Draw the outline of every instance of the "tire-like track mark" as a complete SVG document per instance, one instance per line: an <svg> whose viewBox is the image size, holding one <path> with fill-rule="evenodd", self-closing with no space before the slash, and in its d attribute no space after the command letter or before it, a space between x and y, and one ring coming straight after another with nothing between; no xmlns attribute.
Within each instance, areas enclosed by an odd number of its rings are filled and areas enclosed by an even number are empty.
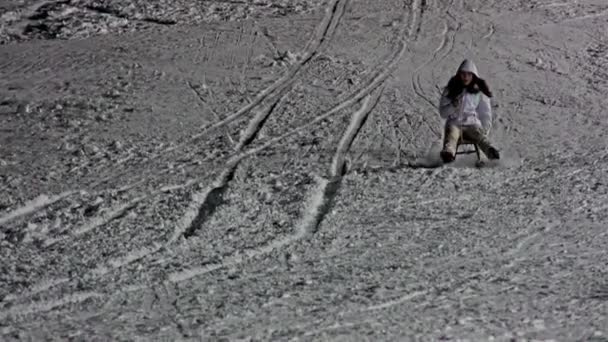
<svg viewBox="0 0 608 342"><path fill-rule="evenodd" d="M223 196L241 161L238 161L229 165L213 183L201 196L195 196L182 220L188 222L187 226L183 223L178 225L169 243L175 242L181 236L188 238L192 237L196 232L204 223L216 210L218 206L222 204L223 200ZM237 152L241 151L255 140L260 131L272 113L283 99L286 94L289 87L285 87L279 92L279 96L268 107L261 111L250 121L247 129L242 135L236 147ZM196 207L196 215L192 220L191 217Z"/></svg>
<svg viewBox="0 0 608 342"><path fill-rule="evenodd" d="M492 24L490 24L489 30L487 34L482 37L482 39L489 39L493 34L494 36L495 30L495 26Z"/></svg>
<svg viewBox="0 0 608 342"><path fill-rule="evenodd" d="M170 152L182 149L187 146L191 145L200 139L206 136L212 131L220 128L236 120L249 112L268 98L278 97L279 93L290 85L303 67L317 55L320 47L333 35L338 24L344 13L348 0L332 0L325 9L325 16L315 30L314 36L309 40L300 54L300 58L294 63L284 76L278 79L272 84L258 93L249 103L220 121L209 125L202 126L200 132L190 137L184 141L174 146L165 149L145 158L144 162L152 160ZM102 184L108 180L125 174L130 171L123 171L92 184L91 188Z"/></svg>
<svg viewBox="0 0 608 342"><path fill-rule="evenodd" d="M86 224L68 235L55 238L48 239L43 242L43 247L49 247L55 244L77 236L83 235L87 233L127 214L129 210L135 208L139 203L148 198L147 194L136 198L109 211L101 216L96 217L92 219Z"/></svg>
<svg viewBox="0 0 608 342"><path fill-rule="evenodd" d="M368 306L361 311L370 311L381 310L398 305L402 304L415 298L424 295L428 293L427 291L415 291L400 297L399 298L382 303L374 305Z"/></svg>
<svg viewBox="0 0 608 342"><path fill-rule="evenodd" d="M194 94L197 97L207 110L212 113L217 120L221 120L221 119L218 113L208 104L203 95L192 83L188 81L187 84ZM235 144L230 133L227 129L223 129L226 136L232 145L234 145Z"/></svg>
<svg viewBox="0 0 608 342"><path fill-rule="evenodd" d="M67 235L45 240L42 244L45 248L72 239L90 232L126 215L131 210L136 207L143 201L161 194L189 187L199 181L198 179L192 179L183 184L166 186L136 198L128 202L111 209L100 217L95 217L91 219L84 225ZM107 261L83 276L87 277L107 273L110 269L121 267L129 263L140 259L161 249L164 245L155 245L152 247L146 247L141 250L131 252L124 256ZM45 281L33 287L25 294L18 296L14 294L7 295L3 300L4 302L21 300L37 293L45 291L56 286L70 282L73 279L67 278L60 278Z"/></svg>
<svg viewBox="0 0 608 342"><path fill-rule="evenodd" d="M317 185L310 196L305 211L295 234L273 242L263 247L236 254L219 264L214 264L169 275L168 282L179 282L231 265L238 264L259 256L264 255L293 242L300 240L309 233L315 230L320 219L319 211L324 204L329 181L323 178L318 178ZM399 47L377 74L369 83L354 94L307 124L297 127L284 134L269 140L260 146L249 150L233 157L228 163L228 167L223 173L229 173L234 164L238 164L243 159L256 154L272 146L280 141L297 133L308 127L337 114L338 112L355 104L367 96L383 83L390 75L397 62L401 59L406 49L405 32L405 23L398 35ZM210 190L194 194L190 208L180 222L173 236L167 243L168 245L178 240L189 226L196 216L201 204ZM128 256L112 260L107 264L111 267L103 266L91 272L97 274L106 274L113 265L119 267L164 249L163 246L146 249ZM65 304L55 305L60 301L33 303L28 306L27 314L47 311ZM416 26L417 17L416 12L420 5L420 0L413 0L410 7L411 16L409 30L410 34ZM67 303L82 301L91 298L85 293L74 293L64 297L63 301ZM149 287L146 285L135 285L132 290L126 289L122 292L140 291ZM15 310L10 309L4 312L0 311L0 317L15 316ZM406 23L407 11L405 10L401 22Z"/></svg>
<svg viewBox="0 0 608 342"><path fill-rule="evenodd" d="M122 217L145 200L156 197L161 194L185 188L191 186L198 180L193 179L181 184L162 187L143 195L137 197L127 202L111 209L101 216L98 216L91 219L85 224L68 235L50 239L43 242L43 246L48 247L63 241L86 234L109 223L114 220Z"/></svg>
<svg viewBox="0 0 608 342"><path fill-rule="evenodd" d="M271 146L282 139L276 139L268 142L257 149L242 153L229 161L226 168L209 187L198 193L194 194L188 208L177 225L172 236L165 245L173 244L182 237L187 238L194 236L196 232L213 213L222 202L222 198L238 166L242 160ZM402 47L390 61L384 72L374 78L370 84L352 97L323 115L309 123L277 138L284 138L313 124L323 120L341 110L346 108L375 89L390 73L395 62L401 58L406 46L402 41ZM237 153L253 142L266 121L287 93L290 85L295 80L291 79L286 84L278 93L271 105L264 110L259 112L249 123L248 128L241 137L236 147ZM165 246L158 246L138 251L112 261L107 265L99 268L94 272L104 274L111 269L120 267L162 250ZM343 14L345 2L338 12ZM335 30L336 22L331 29Z"/></svg>
<svg viewBox="0 0 608 342"><path fill-rule="evenodd" d="M238 163L228 165L228 166L208 188L201 192L194 194L185 213L177 224L173 234L165 244L156 244L151 247L144 247L119 257L111 259L98 267L91 272L95 275L103 275L108 273L112 270L120 268L150 255L161 251L177 241L182 237L189 238L195 235L196 232L215 211L218 206L222 203L222 198L238 166ZM282 100L290 88L284 88L280 93L280 97L276 98L268 107L258 113L250 122L248 129L244 132L239 141L236 148L239 151L253 141L268 118ZM161 191L165 192L183 188L194 183L194 180L185 184L161 188Z"/></svg>
<svg viewBox="0 0 608 342"><path fill-rule="evenodd" d="M67 191L50 197L46 195L41 195L34 199L25 203L24 205L8 213L2 217L0 217L0 225L5 224L16 219L39 211L51 205L72 195L81 192L79 191Z"/></svg>
<svg viewBox="0 0 608 342"><path fill-rule="evenodd" d="M114 269L119 268L162 250L167 246L175 242L182 236L186 238L193 236L198 228L211 216L222 201L222 197L242 158L233 163L229 163L227 167L213 183L212 185L202 192L194 194L191 203L182 218L177 225L174 233L165 245L156 245L131 252L124 256L112 259L93 270L91 274L102 275ZM195 182L191 181L186 184L162 188L136 198L112 210L101 217L96 217L70 235L44 241L44 246L48 247L71 238L82 235L105 225L114 220L123 216L130 210L134 208L141 202L160 193L183 188L191 185ZM282 79L281 86L274 89L277 93L270 97L274 99L271 105L259 112L250 122L248 128L242 136L236 147L237 153L254 141L264 124L288 91L295 80L295 71L291 77ZM325 18L326 22L322 38L308 43L307 49L317 41L316 47L309 54L308 60L315 56L320 45L325 39L329 33L333 35L345 10L347 0L334 0L331 15ZM70 280L63 279L62 281L57 281L54 285L62 284ZM189 84L191 88L200 100L200 94ZM244 113L255 106L250 106L246 111L240 110Z"/></svg>
<svg viewBox="0 0 608 342"><path fill-rule="evenodd" d="M330 169L330 179L319 179L317 185L309 199L301 220L296 229L295 233L273 241L262 247L243 251L224 259L224 261L173 273L168 275L168 281L176 283L185 281L208 273L221 268L229 267L266 254L300 240L306 236L314 233L322 220L338 188L343 175L344 157L369 114L377 103L382 91L378 91L376 96L367 95L362 104L361 108L354 113L349 126L339 144Z"/></svg>
<svg viewBox="0 0 608 342"><path fill-rule="evenodd" d="M363 101L363 105L358 111L353 114L349 125L345 133L342 137L333 158L329 173L330 179L327 187L324 192L324 201L316 221L313 234L317 230L323 219L331 208L339 190L344 174L346 174L346 155L349 152L353 142L365 123L369 115L373 110L377 104L383 92L384 87L381 87L374 96L368 95Z"/></svg>
<svg viewBox="0 0 608 342"><path fill-rule="evenodd" d="M434 49L430 57L413 71L411 79L411 87L415 94L425 102L435 111L437 110L437 106L435 102L426 95L423 89L421 78L421 72L426 68L433 64L436 64L444 60L454 49L456 32L460 29L460 23L455 30L450 30L446 20L444 23L444 28L441 33L442 39L440 43L436 49ZM442 134L433 124L429 123L426 116L422 115L421 120L437 137L441 137ZM446 14L452 5L451 3L446 10ZM418 38L416 33L414 40ZM442 52L440 57L438 58L439 53Z"/></svg>
<svg viewBox="0 0 608 342"><path fill-rule="evenodd" d="M386 79L392 70L392 68L402 55L406 46L405 42L401 39L401 47L390 61L387 68L375 78L365 87L348 99L339 104L327 112L317 117L306 124L300 126L270 140L260 146L241 153L231 158L228 162L227 167L210 187L201 193L195 195L188 210L181 221L177 226L174 234L170 241L173 242L183 236L187 238L192 236L198 227L214 212L216 208L221 202L221 198L236 169L242 160L272 146L282 140L337 113L338 112L351 106L374 90L382 82ZM254 117L250 124L248 131L241 139L238 146L237 152L253 141L266 120L281 98L278 98L276 102L270 107L267 113L261 113L261 115Z"/></svg>
<svg viewBox="0 0 608 342"><path fill-rule="evenodd" d="M103 298L103 294L95 292L81 292L67 295L55 300L44 301L21 305L16 305L11 307L5 311L0 311L0 320L5 320L10 317L18 317L40 312L48 311L70 304L80 303L90 299L98 299Z"/></svg>
<svg viewBox="0 0 608 342"><path fill-rule="evenodd" d="M411 83L412 89L414 90L415 94L427 102L430 106L435 107L435 103L431 100L424 93L423 88L421 84L421 76L420 76L422 69L428 66L436 60L439 52L444 49L447 45L447 35L449 31L447 23L445 21L443 22L444 28L441 34L442 39L440 43L436 49L431 54L430 58L426 59L424 63L417 67L412 74Z"/></svg>
<svg viewBox="0 0 608 342"><path fill-rule="evenodd" d="M32 287L26 292L18 296L14 294L9 294L2 299L2 302L14 301L20 299L31 297L36 294L44 291L58 285L65 283L70 280L66 278L60 278L58 279L54 279L42 281L36 285Z"/></svg>
<svg viewBox="0 0 608 342"><path fill-rule="evenodd" d="M181 221L177 226L175 231L169 243L175 242L182 236L189 238L193 236L196 232L204 223L216 210L218 206L222 204L223 200L223 196L239 165L241 160L229 163L227 167L210 186L200 194L195 195ZM258 113L250 122L248 128L242 135L235 150L239 152L254 141L264 124L278 105L284 98L289 88L286 87L281 90L280 95L266 108Z"/></svg>
<svg viewBox="0 0 608 342"><path fill-rule="evenodd" d="M573 18L569 18L562 21L556 24L568 23L582 20L593 19L608 15L608 9L606 9L597 13L596 13L585 15Z"/></svg>
<svg viewBox="0 0 608 342"><path fill-rule="evenodd" d="M343 101L322 114L316 117L312 120L300 126L294 128L288 131L283 134L270 139L258 146L245 151L231 158L229 162L233 163L261 152L268 148L273 146L281 141L294 135L320 122L338 114L341 111L354 105L377 88L388 78L396 64L398 62L405 51L406 47L405 41L401 38L399 49L391 57L386 65L369 83L354 94L347 98Z"/></svg>
<svg viewBox="0 0 608 342"><path fill-rule="evenodd" d="M315 35L312 40L308 42L302 53L300 58L290 69L286 74L271 85L256 95L251 102L232 114L220 121L203 128L201 132L193 136L187 141L169 149L163 151L163 153L177 149L194 142L200 138L205 136L212 130L220 128L241 117L256 106L263 102L266 98L274 96L284 88L288 86L303 67L306 64L316 56L322 44L330 38L329 34L334 32L338 24L338 20L342 17L346 0L332 0L330 4L326 9L326 15L317 29Z"/></svg>

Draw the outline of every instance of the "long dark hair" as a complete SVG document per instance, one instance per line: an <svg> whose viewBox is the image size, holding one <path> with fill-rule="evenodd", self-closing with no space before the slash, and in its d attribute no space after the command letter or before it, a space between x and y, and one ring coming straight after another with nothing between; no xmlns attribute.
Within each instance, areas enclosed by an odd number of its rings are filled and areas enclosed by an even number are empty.
<svg viewBox="0 0 608 342"><path fill-rule="evenodd" d="M464 90L470 93L475 94L480 91L484 94L489 97L493 97L493 95L489 88L488 84L484 79L480 78L473 74L473 79L469 85L465 87L463 83L458 74L455 74L449 81L446 87L447 91L447 97L453 100Z"/></svg>

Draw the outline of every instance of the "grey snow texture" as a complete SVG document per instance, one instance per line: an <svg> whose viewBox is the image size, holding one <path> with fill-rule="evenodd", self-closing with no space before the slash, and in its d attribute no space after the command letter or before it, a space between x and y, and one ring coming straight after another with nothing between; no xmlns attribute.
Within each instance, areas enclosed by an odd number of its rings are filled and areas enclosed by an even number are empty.
<svg viewBox="0 0 608 342"><path fill-rule="evenodd" d="M161 1L85 0L41 1L27 0L0 3L0 340L280 340L390 340L516 340L607 341L608 325L608 143L605 110L608 106L608 34L600 29L608 16L607 1L503 0L440 1L402 0ZM472 60L494 92L492 138L501 151L501 161L476 169L474 154L460 155L453 164L440 165L442 124L436 106L442 89L464 59Z"/></svg>

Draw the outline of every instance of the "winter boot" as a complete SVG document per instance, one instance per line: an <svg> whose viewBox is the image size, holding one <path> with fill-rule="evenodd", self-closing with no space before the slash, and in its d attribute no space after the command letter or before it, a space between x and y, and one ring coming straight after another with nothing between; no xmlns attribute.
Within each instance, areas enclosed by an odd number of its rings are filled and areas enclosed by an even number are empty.
<svg viewBox="0 0 608 342"><path fill-rule="evenodd" d="M442 150L440 153L440 156L444 163L449 163L454 161L455 159L455 155L450 152L446 150Z"/></svg>
<svg viewBox="0 0 608 342"><path fill-rule="evenodd" d="M500 159L500 155L499 151L495 148L493 147L489 147L488 150L488 159L493 160L498 160Z"/></svg>

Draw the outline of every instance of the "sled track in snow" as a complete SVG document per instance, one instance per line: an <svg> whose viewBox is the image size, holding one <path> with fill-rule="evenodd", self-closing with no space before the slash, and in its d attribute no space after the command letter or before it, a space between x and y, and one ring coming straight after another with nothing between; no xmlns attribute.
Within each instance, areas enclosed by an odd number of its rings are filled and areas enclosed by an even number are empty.
<svg viewBox="0 0 608 342"><path fill-rule="evenodd" d="M495 31L495 26L492 24L490 24L488 31L489 32L482 37L484 39L488 39L492 37L494 35Z"/></svg>
<svg viewBox="0 0 608 342"><path fill-rule="evenodd" d="M20 299L31 297L38 293L43 292L51 288L65 283L70 280L67 278L60 278L58 279L44 280L33 286L28 291L24 293L19 296L12 294L10 294L3 298L4 302L8 301L12 301L22 298Z"/></svg>
<svg viewBox="0 0 608 342"><path fill-rule="evenodd" d="M245 115L268 98L273 99L277 101L290 87L293 83L297 75L305 65L317 55L320 48L335 32L344 13L348 0L332 0L326 8L325 15L320 24L316 29L313 37L307 44L302 52L302 56L290 69L285 75L263 90L253 99L253 101L226 118L216 123L204 128L201 132L182 143L170 148L164 150L152 156L146 159L151 160L169 152L180 149L194 142L207 134L212 130L219 129ZM76 191L59 194L46 200L47 203L33 206L29 204L6 215L0 219L0 225L18 217L26 215L37 211L76 192ZM91 189L103 183L108 179L115 178L130 171L123 171L106 178L92 185ZM108 222L102 218L100 218L90 225L100 226ZM50 241L50 246L58 241ZM200 99L196 90L191 88ZM157 192L146 195L149 196L157 194ZM254 139L241 146L245 146Z"/></svg>
<svg viewBox="0 0 608 342"><path fill-rule="evenodd" d="M130 210L136 207L139 203L148 198L149 197L144 195L136 198L111 210L99 217L99 216L92 219L83 226L77 229L72 233L66 236L46 240L43 244L45 247L49 247L55 244L68 239L85 234L109 223L110 222L123 216Z"/></svg>
<svg viewBox="0 0 608 342"><path fill-rule="evenodd" d="M285 75L277 80L271 85L262 91L248 104L226 118L207 127L203 127L202 131L181 144L166 149L147 158L147 160L151 160L169 152L180 149L195 142L213 130L221 128L230 123L245 115L268 98L272 99L281 96L293 83L297 75L305 65L317 55L320 48L335 32L344 13L348 0L332 0L326 8L324 17L319 25L315 30L315 34L303 49L302 56L288 71ZM91 189L101 184L109 179L124 175L127 171L123 171L115 174L91 185ZM189 85L192 90L200 100L199 94ZM8 215L6 219L11 219Z"/></svg>
<svg viewBox="0 0 608 342"><path fill-rule="evenodd" d="M182 184L165 186L149 193L138 197L126 203L113 207L101 216L91 218L88 222L76 229L72 232L59 237L47 239L42 242L42 247L47 248L58 244L67 243L74 239L86 234L90 233L125 215L131 210L135 208L143 202L160 194L169 192L189 187L200 180L192 179ZM88 277L107 273L111 269L118 268L158 251L165 246L159 245L132 252L124 256L111 259L107 261L101 261L101 265L87 273L83 276ZM68 283L73 279L67 278L43 280L20 295L10 294L3 298L3 302L9 302L21 300L63 284Z"/></svg>
<svg viewBox="0 0 608 342"><path fill-rule="evenodd" d="M305 212L295 234L276 240L263 247L245 251L224 259L221 263L212 264L201 267L173 273L168 276L168 281L175 283L184 281L228 266L239 264L256 257L270 253L274 250L304 238L307 234L315 229L322 215L320 211L325 202L326 188L330 182L321 178L308 201ZM11 318L17 319L27 315L51 310L68 304L82 302L91 298L98 298L105 297L105 294L96 293L92 294L88 292L84 293L77 292L54 300L33 302L29 304L15 305L4 311L0 311L0 318L4 319ZM128 257L108 263L110 267L106 266L95 269L92 273L100 275L107 274L113 267L120 267L163 248L159 247L140 252ZM71 281L66 278L49 282L48 286L40 287L44 290ZM21 297L11 296L11 299L21 299L39 291L32 290ZM170 241L174 241L184 233L178 232ZM136 291L146 288L145 286L136 286Z"/></svg>
<svg viewBox="0 0 608 342"><path fill-rule="evenodd" d="M354 113L352 117L349 125L346 131L342 137L332 160L329 176L330 180L324 192L324 203L319 212L319 216L315 225L315 232L326 214L330 210L336 195L340 188L343 175L347 172L346 167L346 156L350 149L354 140L360 132L368 117L378 103L384 88L380 88L374 96L368 95L363 101L361 109Z"/></svg>
<svg viewBox="0 0 608 342"><path fill-rule="evenodd" d="M31 314L52 310L70 304L81 303L90 299L100 299L104 297L103 294L94 292L80 292L68 295L55 300L33 302L29 304L17 305L14 306L5 311L0 311L0 319L4 320L8 318L17 318Z"/></svg>
<svg viewBox="0 0 608 342"><path fill-rule="evenodd" d="M341 140L333 159L330 171L330 179L320 179L309 200L301 220L296 229L296 233L273 241L262 247L241 252L227 258L222 262L173 273L168 276L169 282L182 282L205 274L221 268L229 267L266 254L302 239L306 236L315 232L329 208L339 187L343 172L345 161L344 157L369 114L378 102L381 92L379 90L375 96L367 95L362 104L361 108L352 115L351 122Z"/></svg>
<svg viewBox="0 0 608 342"><path fill-rule="evenodd" d="M6 214L0 218L0 225L8 223L21 217L29 215L37 212L49 206L70 196L74 194L79 193L79 191L68 191L57 195L51 196L41 195L34 199L27 202L22 206Z"/></svg>
<svg viewBox="0 0 608 342"><path fill-rule="evenodd" d="M324 42L328 40L335 31L339 21L343 14L347 0L332 0L330 4L326 9L326 15L317 29L314 37L306 46L299 61L293 65L291 69L284 76L262 91L247 105L220 121L207 127L204 127L200 133L192 137L187 143L191 143L204 136L212 130L222 127L235 120L243 116L256 106L263 102L266 98L274 96L284 88L288 86L305 64L318 54L319 49ZM177 148L182 147L179 144Z"/></svg>
<svg viewBox="0 0 608 342"><path fill-rule="evenodd" d="M159 155L184 146L201 137L212 129L220 128L244 115L267 98L274 100L272 105L258 113L250 122L249 127L237 146L237 152L251 143L256 137L263 125L282 98L289 90L301 68L315 56L324 42L334 34L344 13L348 0L332 0L326 10L326 14L321 23L317 28L315 36L307 44L304 50L304 57L288 71L288 73L256 96L255 100L232 115L208 128L184 144L162 151ZM184 234L188 237L193 234L196 228L214 211L216 203L232 177L239 163L234 163L228 167L204 194L196 194L190 207L185 216L186 220L192 215L192 205L197 207L197 214L192 223L186 228L181 224L178 225L179 234L174 235L168 243L176 242L178 235ZM111 209L100 217L95 217L73 232L65 236L49 239L42 243L46 248L56 244L87 233L104 226L112 221L125 215L144 201L165 192L184 188L195 184L195 179L185 184L161 188L140 196L126 203ZM0 224L42 209L70 195L75 192L67 192L56 196L40 198L0 218ZM148 248L131 253L120 260L127 260L134 261L160 249L161 248ZM125 262L111 262L110 265L121 265ZM200 95L191 87L197 96ZM107 269L102 265L101 270Z"/></svg>
<svg viewBox="0 0 608 342"><path fill-rule="evenodd" d="M333 35L345 10L347 0L334 0L326 10L326 15L321 25L317 30L318 35L306 46L306 59L301 61L285 76L257 96L256 100L216 126L210 128L219 128L245 114L268 98L274 101L262 110L250 121L249 126L241 138L236 148L237 153L254 141L267 119L290 89L299 70L316 55L321 44L326 41L329 36ZM230 163L209 188L200 193L195 194L192 201L183 217L179 222L172 237L168 240L167 245L175 242L182 236L187 238L193 235L196 231L215 210L239 163L240 162ZM142 202L165 192L184 188L193 185L196 179L181 185L164 187L138 197L126 203L111 209L100 217L95 217L69 235L46 240L42 243L46 247L83 235L104 226L114 220L123 216ZM131 252L122 257L115 258L94 269L91 273L99 275L105 274L112 269L118 268L161 250L164 246L160 245ZM44 201L43 206L47 206L67 196L62 193L63 197L57 196L53 197L51 201ZM20 210L14 213L7 215L6 220L22 214ZM63 279L56 282L54 286L64 283L70 280ZM29 210L30 206L24 207Z"/></svg>
<svg viewBox="0 0 608 342"><path fill-rule="evenodd" d="M282 77L278 79L272 84L258 93L249 103L233 113L215 123L201 127L201 131L182 142L174 146L161 151L145 159L144 162L154 159L173 151L180 150L206 136L213 131L219 129L244 116L257 106L267 99L272 99L278 96L284 90L289 87L306 64L312 60L318 53L321 46L331 38L335 32L344 13L348 0L331 0L325 10L325 16L315 30L315 32L302 51L299 58ZM125 174L120 172L111 176L115 177ZM100 185L103 182L98 182L92 186Z"/></svg>
<svg viewBox="0 0 608 342"><path fill-rule="evenodd" d="M178 225L170 242L174 242L182 236L186 238L193 236L196 232L215 211L216 208L221 204L222 198L240 163L240 160L230 164L201 196L190 205L188 210L184 216L183 223ZM250 122L248 128L244 133L237 144L236 151L239 152L254 141L265 123L287 93L288 88L284 88L281 92L279 97L266 108L258 113ZM196 214L192 220L191 218L196 210Z"/></svg>
<svg viewBox="0 0 608 342"><path fill-rule="evenodd" d="M348 98L310 122L269 140L258 147L245 151L231 159L223 173L228 174L232 168L242 160L258 153L282 140L334 115L364 99L364 106L353 115L353 120L362 124L380 96L371 97L371 93L383 84L405 51L407 45L404 38L407 9L403 16L403 26L399 33L399 47L393 54L373 79L366 85ZM322 211L327 199L327 189L330 182L325 179L320 179L316 188L309 197L308 204L295 234L274 241L264 246L237 254L227 258L221 263L208 265L202 268L188 270L170 275L169 282L180 282L231 265L239 264L259 256L267 254L277 249L301 239L309 233L314 231L323 218ZM101 275L163 249L162 245L130 253L126 256L113 259L90 273ZM187 214L183 217L174 234L167 244L174 242L182 236L194 220L210 191L195 194ZM49 307L56 308L61 301L67 299L66 303L73 303L75 298L87 299L91 296L81 296L76 292L56 301L30 304L27 308L27 313L43 312ZM417 18L416 11L420 4L420 0L414 0L411 5L410 33L415 26ZM360 127L351 123L351 127L356 127L356 130L348 130L342 140L346 144L352 143ZM18 316L24 313L14 309L21 306L15 306L8 310L0 313L1 317ZM333 173L339 168L344 168L339 166L340 162L334 162ZM133 291L141 290L148 287L144 286L135 286ZM344 153L344 146L339 151Z"/></svg>
<svg viewBox="0 0 608 342"><path fill-rule="evenodd" d="M91 232L94 230L104 226L114 220L124 216L131 210L137 207L142 202L148 199L153 198L161 194L185 188L195 184L197 180L193 179L184 183L185 184L165 186L135 198L126 203L116 206L100 216L94 217L86 223L69 234L67 235L47 240L43 242L44 247L48 247Z"/></svg>
<svg viewBox="0 0 608 342"><path fill-rule="evenodd" d="M280 141L295 134L308 127L328 118L349 107L366 97L388 77L394 66L404 53L406 45L402 39L401 47L389 61L384 70L378 75L365 87L349 98L308 123L269 140L260 146L244 152L236 156L229 161L229 167L224 171L224 175L234 172L234 168L244 159L254 155L274 145ZM264 247L249 252L249 257L239 254L220 264L212 264L199 269L181 272L171 278L177 281L185 280L229 265L237 264L251 258L266 254L276 249L295 241L300 240L308 229L303 232L298 228L296 235L278 240ZM312 225L314 231L323 216L318 214L323 210L328 194L332 193L329 180L321 180L318 185L318 190L312 196L311 203L315 203L308 211L299 227ZM187 218L196 217L190 209L181 224L179 224L172 240L178 239L186 230L180 227L188 227L192 224L185 221L193 222ZM211 190L207 191L197 196L198 201L193 201L192 210L198 202L204 203ZM225 186L221 182L213 188L220 188ZM220 177L226 179L225 175Z"/></svg>
<svg viewBox="0 0 608 342"><path fill-rule="evenodd" d="M249 145L255 138L270 114L277 104L280 98L274 103L270 107L266 113L262 112L250 121L249 129L238 144L240 153L230 159L226 168L210 188L197 195L190 208L184 216L183 224L179 224L172 239L174 241L183 235L187 237L191 236L198 226L207 219L209 215L215 211L215 206L219 199L219 195L224 192L236 169L242 160L248 157L252 156L305 129L336 114L341 111L355 104L360 100L369 94L387 78L393 66L399 59L405 50L406 44L402 42L401 47L394 56L390 59L388 64L376 77L371 80L369 84L356 93L326 112L307 123L269 140L257 147L241 152L242 147ZM198 207L198 214L194 215L194 207Z"/></svg>
<svg viewBox="0 0 608 342"><path fill-rule="evenodd" d="M239 264L253 258L267 254L301 239L310 233L314 233L327 210L329 205L339 186L339 181L343 175L344 161L344 154L347 152L365 120L379 99L380 93L372 98L370 94L388 77L394 66L404 53L407 44L400 38L400 48L387 64L384 70L378 75L365 87L348 99L308 123L282 135L269 140L264 144L235 157L231 163L237 163L247 157L255 154L296 133L309 126L329 117L363 99L362 108L353 114L350 124L339 145L330 170L330 174L334 179L329 180L323 179L319 180L316 188L310 196L300 223L297 228L295 234L276 240L264 246L233 255L222 262L179 272L169 275L169 282L180 282L229 266ZM414 0L412 4L410 27L410 32L415 26L416 17L415 13L419 6L419 0ZM400 33L401 38L403 33L404 26ZM403 23L406 16L404 12Z"/></svg>

